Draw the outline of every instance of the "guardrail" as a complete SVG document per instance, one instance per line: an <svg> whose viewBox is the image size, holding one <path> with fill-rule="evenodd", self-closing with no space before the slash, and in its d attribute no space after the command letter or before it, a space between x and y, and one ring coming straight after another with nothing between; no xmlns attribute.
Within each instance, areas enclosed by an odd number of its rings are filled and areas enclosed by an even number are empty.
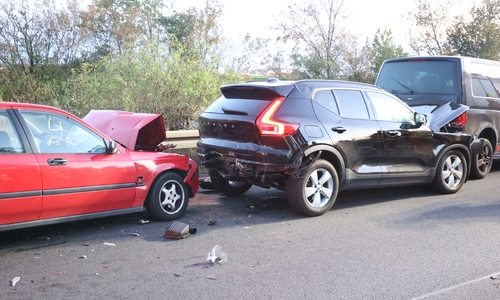
<svg viewBox="0 0 500 300"><path fill-rule="evenodd" d="M177 146L173 149L181 149L196 148L196 144L199 138L199 134L198 130L181 130L179 131L166 131L166 138L163 143L175 144Z"/></svg>

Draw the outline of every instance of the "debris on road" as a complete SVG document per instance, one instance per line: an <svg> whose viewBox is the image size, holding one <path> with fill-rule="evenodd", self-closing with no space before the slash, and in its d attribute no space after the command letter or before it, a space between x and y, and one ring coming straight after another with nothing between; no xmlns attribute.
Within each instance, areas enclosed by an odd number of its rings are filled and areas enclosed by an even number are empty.
<svg viewBox="0 0 500 300"><path fill-rule="evenodd" d="M137 237L141 235L138 233L128 233L133 236L137 236Z"/></svg>
<svg viewBox="0 0 500 300"><path fill-rule="evenodd" d="M78 258L83 259L87 259L87 256L86 255L82 255Z"/></svg>
<svg viewBox="0 0 500 300"><path fill-rule="evenodd" d="M11 281L11 285L13 288L20 279L20 277L16 277L12 279Z"/></svg>
<svg viewBox="0 0 500 300"><path fill-rule="evenodd" d="M138 221L138 224L142 224L140 225L144 224L148 224L150 221L149 220L141 219Z"/></svg>
<svg viewBox="0 0 500 300"><path fill-rule="evenodd" d="M216 224L217 223L217 219L213 219L209 220L209 221L207 225L211 226Z"/></svg>
<svg viewBox="0 0 500 300"><path fill-rule="evenodd" d="M210 177L202 177L204 178L199 178L200 188L205 189L210 189L214 190L216 189L213 185L210 179Z"/></svg>
<svg viewBox="0 0 500 300"><path fill-rule="evenodd" d="M105 242L102 244L109 246L116 246L116 244L107 242Z"/></svg>
<svg viewBox="0 0 500 300"><path fill-rule="evenodd" d="M212 263L216 263L220 264L223 262L227 261L227 255L226 253L222 251L221 247L218 245L216 245L208 254L207 261L211 262Z"/></svg>
<svg viewBox="0 0 500 300"><path fill-rule="evenodd" d="M190 231L189 225L181 222L175 221L174 220L167 228L165 233L165 237L171 239L177 239L177 240L185 238L191 234L189 233L196 233L196 228L191 229Z"/></svg>

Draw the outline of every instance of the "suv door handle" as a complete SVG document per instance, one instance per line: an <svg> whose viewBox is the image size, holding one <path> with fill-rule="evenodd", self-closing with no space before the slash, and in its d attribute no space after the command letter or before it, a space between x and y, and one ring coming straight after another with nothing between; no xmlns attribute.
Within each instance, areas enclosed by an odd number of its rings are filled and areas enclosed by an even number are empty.
<svg viewBox="0 0 500 300"><path fill-rule="evenodd" d="M66 165L67 165L68 162L67 159L61 158L49 158L47 161L49 165L53 166Z"/></svg>
<svg viewBox="0 0 500 300"><path fill-rule="evenodd" d="M346 129L345 128L340 126L335 126L337 127L332 127L331 130L338 133L342 133L346 131Z"/></svg>
<svg viewBox="0 0 500 300"><path fill-rule="evenodd" d="M399 137L401 136L401 132L396 130L389 130L385 131L385 134L391 137L396 138L394 137Z"/></svg>

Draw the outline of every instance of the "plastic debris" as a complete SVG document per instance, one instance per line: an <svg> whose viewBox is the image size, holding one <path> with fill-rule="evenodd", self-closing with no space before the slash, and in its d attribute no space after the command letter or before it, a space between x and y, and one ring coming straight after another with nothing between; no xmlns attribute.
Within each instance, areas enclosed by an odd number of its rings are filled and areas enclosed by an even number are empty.
<svg viewBox="0 0 500 300"><path fill-rule="evenodd" d="M140 236L140 234L138 233L130 233L130 235L135 236Z"/></svg>
<svg viewBox="0 0 500 300"><path fill-rule="evenodd" d="M141 224L147 224L151 221L148 220L142 219L138 221L138 225L139 224L143 225Z"/></svg>
<svg viewBox="0 0 500 300"><path fill-rule="evenodd" d="M209 219L208 225L211 226L216 224L217 223L217 219L211 219L210 221Z"/></svg>
<svg viewBox="0 0 500 300"><path fill-rule="evenodd" d="M12 279L11 281L11 285L13 288L20 279L20 277L16 277Z"/></svg>
<svg viewBox="0 0 500 300"><path fill-rule="evenodd" d="M208 254L207 261L211 262L212 263L217 263L221 264L223 262L227 261L227 255L226 253L222 251L221 247L218 245L216 245Z"/></svg>
<svg viewBox="0 0 500 300"><path fill-rule="evenodd" d="M78 258L83 259L87 259L87 256L86 255L82 255Z"/></svg>
<svg viewBox="0 0 500 300"><path fill-rule="evenodd" d="M102 244L109 246L117 246L113 243L105 242Z"/></svg>

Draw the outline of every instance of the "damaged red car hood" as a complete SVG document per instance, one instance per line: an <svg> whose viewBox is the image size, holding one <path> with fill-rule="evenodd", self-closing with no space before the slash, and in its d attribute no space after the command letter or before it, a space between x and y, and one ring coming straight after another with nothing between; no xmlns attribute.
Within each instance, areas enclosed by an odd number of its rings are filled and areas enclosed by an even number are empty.
<svg viewBox="0 0 500 300"><path fill-rule="evenodd" d="M133 112L109 110L92 110L82 119L86 122L101 131L114 140L133 150L155 151L157 145L164 141L166 137L165 125L162 115L158 114L134 113Z"/></svg>

